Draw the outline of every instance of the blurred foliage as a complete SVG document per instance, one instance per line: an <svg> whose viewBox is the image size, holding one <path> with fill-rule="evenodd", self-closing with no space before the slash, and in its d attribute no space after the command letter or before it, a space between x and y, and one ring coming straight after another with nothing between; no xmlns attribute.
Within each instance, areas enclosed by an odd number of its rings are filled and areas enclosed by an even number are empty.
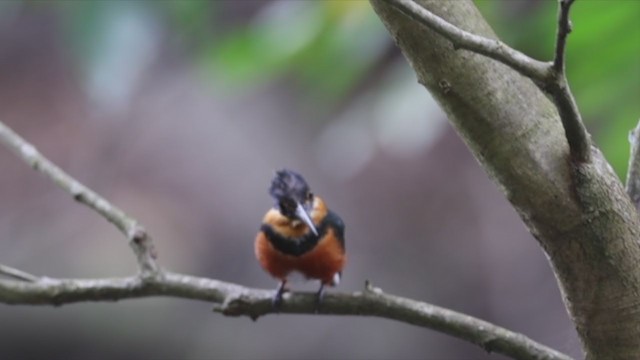
<svg viewBox="0 0 640 360"><path fill-rule="evenodd" d="M321 101L338 100L360 78L366 75L367 70L385 49L388 39L378 21L372 14L366 1L274 1L265 5L257 15L247 23L229 32L219 43L209 47L206 60L218 79L236 85L255 84L286 74L294 79Z"/></svg>
<svg viewBox="0 0 640 360"><path fill-rule="evenodd" d="M286 79L301 87L318 104L333 105L368 75L376 60L381 57L390 44L388 35L365 0L336 0L314 1L275 0L271 1L142 1L132 2L110 1L80 1L34 2L39 5L59 7L66 19L65 25L76 55L89 60L99 55L100 40L106 31L105 18L117 8L130 7L143 8L164 23L193 57L195 63L208 74L210 80L224 85L226 89L240 91L279 79ZM574 5L571 17L575 28L568 41L567 65L569 79L585 121L597 142L620 175L625 172L628 155L627 132L636 125L640 114L640 41L640 0L580 0ZM475 0L478 6L499 35L509 44L539 59L551 59L553 53L557 0ZM9 10L11 2L0 2L0 9Z"/></svg>

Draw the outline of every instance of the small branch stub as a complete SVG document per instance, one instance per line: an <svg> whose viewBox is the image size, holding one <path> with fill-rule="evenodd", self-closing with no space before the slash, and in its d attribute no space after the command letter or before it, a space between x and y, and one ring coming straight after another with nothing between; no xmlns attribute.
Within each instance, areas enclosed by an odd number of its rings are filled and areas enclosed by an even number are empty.
<svg viewBox="0 0 640 360"><path fill-rule="evenodd" d="M130 244L136 256L140 268L143 275L153 275L159 271L159 267L155 260L157 257L157 253L153 243L150 237L144 228L140 225L134 224L131 228L129 236L130 240Z"/></svg>

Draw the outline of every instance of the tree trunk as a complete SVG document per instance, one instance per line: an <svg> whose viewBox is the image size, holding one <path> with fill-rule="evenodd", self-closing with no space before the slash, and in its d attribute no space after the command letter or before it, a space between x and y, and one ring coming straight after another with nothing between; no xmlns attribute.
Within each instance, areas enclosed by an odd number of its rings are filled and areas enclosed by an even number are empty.
<svg viewBox="0 0 640 360"><path fill-rule="evenodd" d="M640 359L640 223L638 215L619 180L598 149L592 148L592 161L588 163L571 162L563 128L556 109L534 83L506 66L480 55L463 50L456 50L449 41L397 11L383 0L371 0L373 7L388 29L415 71L419 82L427 88L447 114L449 119L489 175L500 187L547 254L560 286L566 306L581 338L588 359ZM488 38L497 38L471 0L444 1L440 0L416 0L421 6L462 29Z"/></svg>

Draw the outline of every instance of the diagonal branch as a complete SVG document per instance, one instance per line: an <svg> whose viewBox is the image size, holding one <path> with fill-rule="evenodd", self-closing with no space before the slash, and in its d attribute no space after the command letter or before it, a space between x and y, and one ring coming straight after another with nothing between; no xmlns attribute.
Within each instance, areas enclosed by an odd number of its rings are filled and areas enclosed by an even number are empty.
<svg viewBox="0 0 640 360"><path fill-rule="evenodd" d="M631 146L630 153L630 157L626 181L626 191L636 208L640 210L640 119L637 126L629 134L629 141Z"/></svg>
<svg viewBox="0 0 640 360"><path fill-rule="evenodd" d="M18 269L13 268L5 265L0 264L0 274L15 279L28 282L34 282L38 280L38 277Z"/></svg>
<svg viewBox="0 0 640 360"><path fill-rule="evenodd" d="M165 296L206 301L217 303L214 310L229 316L247 316L255 320L261 316L278 312L292 314L315 314L315 294L307 293L286 294L285 299L279 311L274 310L272 303L273 291L254 289L220 281L167 272L144 281L138 277L92 280L54 279L43 279L34 283L0 280L0 302L8 304L58 305L89 301L108 301L155 296ZM350 294L342 293L326 293L320 310L320 314L371 316L386 318L440 331L480 346L487 351L499 353L520 359L549 359L568 360L570 357L537 343L521 334L515 333L482 320L437 306L385 293L367 283L364 291Z"/></svg>
<svg viewBox="0 0 640 360"><path fill-rule="evenodd" d="M137 258L142 274L149 275L158 271L158 267L155 261L156 254L150 237L143 227L121 210L93 191L70 176L61 169L39 153L37 149L0 121L0 141L34 169L48 178L72 196L76 201L85 205L98 213L114 225L127 237Z"/></svg>
<svg viewBox="0 0 640 360"><path fill-rule="evenodd" d="M463 30L430 12L412 0L384 0L388 3L407 16L436 32L450 41L451 41L455 48L465 49L475 53L483 55L498 61L512 68L527 77L540 82L545 82L550 76L550 71L549 64L532 58L510 47L499 40L486 38Z"/></svg>
<svg viewBox="0 0 640 360"><path fill-rule="evenodd" d="M569 88L564 70L565 46L567 37L571 28L568 17L570 8L574 0L559 0L560 5L555 57L553 62L542 62L534 59L512 48L500 41L479 36L463 30L430 12L413 0L382 0L407 16L439 34L453 43L454 47L464 49L491 58L508 66L522 75L532 80L541 90L550 95L557 109L564 128L572 159L578 163L587 163L591 161L591 141L580 115L574 98Z"/></svg>

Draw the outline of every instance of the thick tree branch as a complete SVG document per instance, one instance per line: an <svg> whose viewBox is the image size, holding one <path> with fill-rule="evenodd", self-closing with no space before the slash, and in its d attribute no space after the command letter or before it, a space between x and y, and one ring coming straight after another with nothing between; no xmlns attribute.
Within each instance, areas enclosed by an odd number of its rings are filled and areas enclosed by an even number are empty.
<svg viewBox="0 0 640 360"><path fill-rule="evenodd" d="M568 15L573 0L559 0L560 6L555 58L553 62L542 62L534 59L510 47L499 40L482 37L463 30L435 15L412 0L382 0L407 16L436 32L453 43L454 47L463 49L492 58L508 66L528 78L534 81L539 88L550 95L556 105L563 125L570 150L572 159L577 162L582 163L591 161L590 138L583 123L574 98L569 88L564 71L564 58L566 38L570 30Z"/></svg>
<svg viewBox="0 0 640 360"><path fill-rule="evenodd" d="M315 314L315 293L299 293L287 294L281 307L277 312L272 305L273 291L248 288L220 281L161 271L158 276L146 280L139 277L87 280L59 279L42 279L32 283L27 283L0 279L0 301L7 304L58 305L90 301L108 301L155 296L164 296L200 300L217 303L214 310L229 316L247 316L255 320L260 316L276 313L301 314ZM386 318L440 331L478 345L487 351L499 353L519 359L570 359L570 357L537 343L521 334L515 333L482 320L433 305L384 293L379 289L367 284L364 291L351 294L341 293L326 293L319 314L370 316Z"/></svg>
<svg viewBox="0 0 640 360"><path fill-rule="evenodd" d="M630 157L626 180L626 191L636 208L636 209L640 210L640 119L638 125L629 133L630 151Z"/></svg>
<svg viewBox="0 0 640 360"><path fill-rule="evenodd" d="M558 281L563 299L581 340L587 359L640 359L640 273L638 263L640 256L640 218L611 167L597 149L589 145L590 140L582 124L564 76L552 68L545 83L535 82L483 56L473 56L451 47L450 40L430 27L399 10L400 0L369 0L416 72L419 82L425 86L447 114L450 121L490 176L504 193L546 253ZM450 23L487 38L496 36L471 0L444 1L436 0L415 0L419 6ZM558 21L568 21L568 3L562 3L564 14ZM540 89L553 99L554 105L544 97ZM567 161L567 143L573 161Z"/></svg>
<svg viewBox="0 0 640 360"><path fill-rule="evenodd" d="M13 268L5 265L0 264L0 274L15 279L28 282L34 282L38 280L38 277L18 269Z"/></svg>
<svg viewBox="0 0 640 360"><path fill-rule="evenodd" d="M138 261L142 273L146 275L156 272L158 268L154 260L156 256L151 238L143 227L121 210L93 191L74 179L57 166L41 155L35 147L26 141L0 121L0 142L6 146L33 168L51 180L61 188L67 192L78 202L84 204L98 213L118 228L130 242Z"/></svg>

